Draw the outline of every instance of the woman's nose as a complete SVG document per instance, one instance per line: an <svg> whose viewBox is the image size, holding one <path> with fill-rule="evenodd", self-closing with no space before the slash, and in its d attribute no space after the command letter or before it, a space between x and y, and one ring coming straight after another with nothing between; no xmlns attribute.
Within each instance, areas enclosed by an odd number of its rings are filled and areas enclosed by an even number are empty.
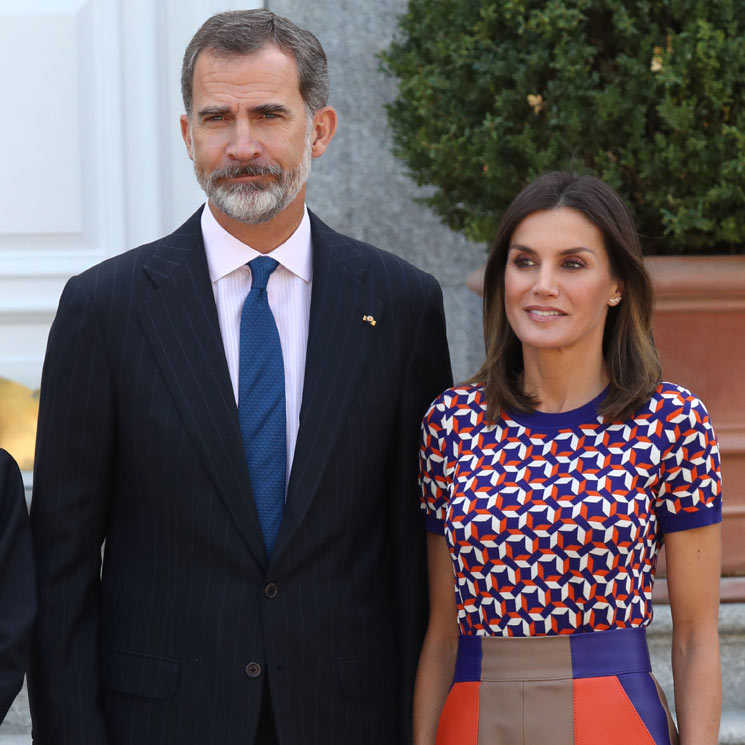
<svg viewBox="0 0 745 745"><path fill-rule="evenodd" d="M556 274L552 267L542 266L539 271L533 289L534 293L544 296L556 296L558 293L558 287Z"/></svg>

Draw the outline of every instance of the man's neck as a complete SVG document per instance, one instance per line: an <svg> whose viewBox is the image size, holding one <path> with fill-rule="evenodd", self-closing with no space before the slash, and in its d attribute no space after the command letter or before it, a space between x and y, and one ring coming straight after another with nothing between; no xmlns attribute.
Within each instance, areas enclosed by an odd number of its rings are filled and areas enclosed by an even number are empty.
<svg viewBox="0 0 745 745"><path fill-rule="evenodd" d="M209 201L208 206L216 220L226 231L242 242L261 253L268 253L278 246L282 244L295 232L303 217L305 188L303 188L292 203L282 212L266 222L254 224L246 224L224 214Z"/></svg>

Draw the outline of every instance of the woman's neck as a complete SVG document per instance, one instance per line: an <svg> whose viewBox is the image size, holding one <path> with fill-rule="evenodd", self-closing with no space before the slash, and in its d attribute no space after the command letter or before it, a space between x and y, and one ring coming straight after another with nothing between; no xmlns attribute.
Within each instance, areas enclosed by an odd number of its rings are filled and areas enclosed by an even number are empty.
<svg viewBox="0 0 745 745"><path fill-rule="evenodd" d="M556 413L573 410L587 403L598 395L607 387L609 380L601 353L589 358L577 359L577 355L561 350L545 350L523 349L524 372L521 381L523 392L536 398L538 410L547 413Z"/></svg>

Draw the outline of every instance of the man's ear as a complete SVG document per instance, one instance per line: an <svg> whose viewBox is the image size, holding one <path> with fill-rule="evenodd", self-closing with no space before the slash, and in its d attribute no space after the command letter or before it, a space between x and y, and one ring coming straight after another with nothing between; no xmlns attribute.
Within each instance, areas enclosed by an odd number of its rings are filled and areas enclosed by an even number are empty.
<svg viewBox="0 0 745 745"><path fill-rule="evenodd" d="M312 122L313 131L312 148L311 153L314 158L320 157L324 153L332 139L336 130L337 122L337 114L334 108L330 106L325 106L317 111Z"/></svg>
<svg viewBox="0 0 745 745"><path fill-rule="evenodd" d="M193 160L193 150L190 126L190 121L188 115L184 114L180 118L180 124L182 137L186 146L187 152L190 159Z"/></svg>

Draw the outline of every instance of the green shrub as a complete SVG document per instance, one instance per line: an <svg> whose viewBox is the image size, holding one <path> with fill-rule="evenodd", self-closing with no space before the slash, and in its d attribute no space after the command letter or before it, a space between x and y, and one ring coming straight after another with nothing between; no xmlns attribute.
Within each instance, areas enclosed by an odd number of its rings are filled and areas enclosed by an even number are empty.
<svg viewBox="0 0 745 745"><path fill-rule="evenodd" d="M433 187L423 199L451 228L476 241L489 241L506 206L524 185L546 170L569 169L596 174L614 186L632 207L649 253L739 253L745 251L745 0L410 0L407 12L399 19L399 35L382 56L385 69L398 78L398 97L387 108L396 153L419 185Z"/></svg>

